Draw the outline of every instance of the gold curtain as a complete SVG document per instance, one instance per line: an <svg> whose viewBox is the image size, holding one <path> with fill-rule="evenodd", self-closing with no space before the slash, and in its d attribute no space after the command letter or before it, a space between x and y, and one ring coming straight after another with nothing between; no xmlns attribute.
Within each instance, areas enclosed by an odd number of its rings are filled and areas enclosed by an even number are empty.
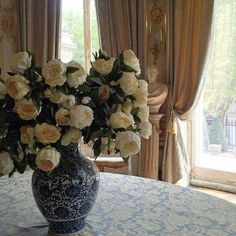
<svg viewBox="0 0 236 236"><path fill-rule="evenodd" d="M145 69L145 44L146 46L145 31L146 18L145 14L146 0L96 0L96 6L100 36L100 43L102 50L106 51L110 55L115 57L123 50L128 49L132 49L136 54L140 60L141 69L144 73Z"/></svg>
<svg viewBox="0 0 236 236"><path fill-rule="evenodd" d="M190 169L189 160L183 141L178 121L190 119L198 102L202 90L204 79L204 74L207 63L209 44L211 33L213 13L213 0L173 0L170 9L170 19L173 23L170 50L172 54L173 61L170 67L170 83L169 120L167 127L167 133L165 149L163 161L163 180L174 183L182 181L188 181Z"/></svg>
<svg viewBox="0 0 236 236"><path fill-rule="evenodd" d="M17 47L18 51L23 51L27 50L35 54L36 60L39 66L40 66L50 59L58 57L59 48L60 30L61 1L62 0L15 0L16 7L17 29Z"/></svg>

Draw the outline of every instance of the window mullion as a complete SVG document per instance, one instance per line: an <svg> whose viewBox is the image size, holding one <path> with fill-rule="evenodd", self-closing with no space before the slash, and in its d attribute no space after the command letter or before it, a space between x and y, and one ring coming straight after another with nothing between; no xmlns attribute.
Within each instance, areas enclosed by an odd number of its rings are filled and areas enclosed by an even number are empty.
<svg viewBox="0 0 236 236"><path fill-rule="evenodd" d="M85 70L88 72L90 68L91 54L91 39L90 22L90 0L85 0L83 1L84 17L84 46L85 64Z"/></svg>

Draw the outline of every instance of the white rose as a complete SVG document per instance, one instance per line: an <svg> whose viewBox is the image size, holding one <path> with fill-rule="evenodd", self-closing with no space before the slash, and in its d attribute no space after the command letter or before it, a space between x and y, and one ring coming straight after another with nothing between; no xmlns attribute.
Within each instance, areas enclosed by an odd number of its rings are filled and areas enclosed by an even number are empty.
<svg viewBox="0 0 236 236"><path fill-rule="evenodd" d="M9 174L13 169L14 167L14 165L9 153L5 151L2 151L0 154L0 174L5 175Z"/></svg>
<svg viewBox="0 0 236 236"><path fill-rule="evenodd" d="M81 101L83 105L84 103L86 105L87 104L92 100L91 97L85 96L87 97L83 97Z"/></svg>
<svg viewBox="0 0 236 236"><path fill-rule="evenodd" d="M87 106L83 105L77 105L71 109L70 112L70 116L71 120L70 121L70 125L76 128L81 129L86 128L84 127L90 126L92 122L94 117L93 116L93 112L91 108Z"/></svg>
<svg viewBox="0 0 236 236"><path fill-rule="evenodd" d="M147 81L143 80L138 80L138 84L140 89L147 91L148 89L148 85Z"/></svg>
<svg viewBox="0 0 236 236"><path fill-rule="evenodd" d="M60 156L61 156L59 152L53 147L49 147L51 146L44 148L39 151L36 156L35 162L38 168L44 171L48 171L53 169L59 164L60 160Z"/></svg>
<svg viewBox="0 0 236 236"><path fill-rule="evenodd" d="M7 93L7 89L5 84L4 83L0 81L0 99L4 99Z"/></svg>
<svg viewBox="0 0 236 236"><path fill-rule="evenodd" d="M60 108L55 114L55 119L58 125L65 126L69 125L70 121L70 115L68 110L63 108Z"/></svg>
<svg viewBox="0 0 236 236"><path fill-rule="evenodd" d="M126 50L124 51L123 52L123 63L128 66L135 70L137 75L139 75L141 72L139 61L135 54L132 50Z"/></svg>
<svg viewBox="0 0 236 236"><path fill-rule="evenodd" d="M62 145L66 146L72 143L79 143L80 140L82 136L82 134L80 130L72 127L62 136L61 143Z"/></svg>
<svg viewBox="0 0 236 236"><path fill-rule="evenodd" d="M150 119L149 118L149 107L147 106L142 106L144 107L140 107L138 108L138 112L137 116L139 117L141 121L146 120Z"/></svg>
<svg viewBox="0 0 236 236"><path fill-rule="evenodd" d="M115 154L115 150L116 146L114 141L110 139L109 138L109 141L107 137L105 137L101 139L102 143L101 144L101 153L105 155L111 155Z"/></svg>
<svg viewBox="0 0 236 236"><path fill-rule="evenodd" d="M133 72L123 72L121 77L118 81L119 84L123 92L128 95L133 95L136 91L138 88L138 81Z"/></svg>
<svg viewBox="0 0 236 236"><path fill-rule="evenodd" d="M152 126L150 122L146 120L144 121L142 121L139 125L140 130L141 128L141 136L146 139L149 139L149 136L153 135L152 134Z"/></svg>
<svg viewBox="0 0 236 236"><path fill-rule="evenodd" d="M66 68L64 64L60 61L56 59L53 59L43 66L42 71L43 76L45 79L46 84L47 84L52 87L61 86L65 83L66 79L65 72L66 74Z"/></svg>
<svg viewBox="0 0 236 236"><path fill-rule="evenodd" d="M73 73L68 73L67 78L67 82L70 88L71 87L78 88L78 86L83 84L86 80L87 75L83 67L77 62L72 60L66 65L70 67L78 68L80 70L78 70Z"/></svg>
<svg viewBox="0 0 236 236"><path fill-rule="evenodd" d="M43 123L41 124L37 124L35 127L35 136L39 142L43 143L44 144L54 143L58 141L60 139L61 133L60 134L61 129L59 127L52 125L51 125L47 123Z"/></svg>
<svg viewBox="0 0 236 236"><path fill-rule="evenodd" d="M109 123L112 129L125 128L126 130L129 126L134 125L134 123L133 116L131 114L127 114L121 111L118 110L114 113L112 113L109 119Z"/></svg>
<svg viewBox="0 0 236 236"><path fill-rule="evenodd" d="M46 89L44 92L44 97L46 98L50 98L52 96L52 92L51 89Z"/></svg>
<svg viewBox="0 0 236 236"><path fill-rule="evenodd" d="M21 99L26 95L29 93L30 89L28 82L25 77L21 76L18 74L8 78L6 81L7 93L8 91L9 96L16 100L20 100Z"/></svg>
<svg viewBox="0 0 236 236"><path fill-rule="evenodd" d="M115 59L116 58L111 58L108 60L102 59L98 59L93 62L92 63L93 68L99 73L103 75L107 75L111 73Z"/></svg>
<svg viewBox="0 0 236 236"><path fill-rule="evenodd" d="M51 102L59 104L60 103L64 100L65 96L65 95L55 88L51 89L51 96L50 94L49 99Z"/></svg>
<svg viewBox="0 0 236 236"><path fill-rule="evenodd" d="M70 109L71 108L75 105L76 101L75 100L75 96L73 95L67 95L69 96L65 96L62 101L61 104L64 108Z"/></svg>
<svg viewBox="0 0 236 236"><path fill-rule="evenodd" d="M31 65L31 59L32 59L28 52L19 52L12 57L10 61L10 67L13 72L23 74L25 70L29 69Z"/></svg>
<svg viewBox="0 0 236 236"><path fill-rule="evenodd" d="M23 144L29 144L27 145L31 148L33 146L34 140L35 130L33 126L27 125L26 126L22 126L20 129L20 139Z"/></svg>
<svg viewBox="0 0 236 236"><path fill-rule="evenodd" d="M120 150L120 153L122 157L127 157L138 153L140 149L140 137L135 133L131 131L123 131L125 132L120 132L117 134L115 144L116 144L116 148Z"/></svg>
<svg viewBox="0 0 236 236"><path fill-rule="evenodd" d="M38 116L39 113L34 104L32 100L33 99L28 99L28 100L25 98L16 102L16 111L21 119L25 120L29 120L34 119Z"/></svg>
<svg viewBox="0 0 236 236"><path fill-rule="evenodd" d="M122 111L126 113L126 114L130 114L132 110L133 106L132 102L129 100L127 100L127 101L123 103L122 107Z"/></svg>
<svg viewBox="0 0 236 236"><path fill-rule="evenodd" d="M111 88L107 85L103 85L99 87L98 90L98 95L101 100L102 101L104 102L108 100L110 96Z"/></svg>
<svg viewBox="0 0 236 236"><path fill-rule="evenodd" d="M147 105L147 98L148 94L147 91L143 90L139 88L138 88L135 93L134 96L135 97L134 104L135 107L142 107Z"/></svg>
<svg viewBox="0 0 236 236"><path fill-rule="evenodd" d="M114 81L112 80L109 84L110 86L114 86L118 85L118 81Z"/></svg>

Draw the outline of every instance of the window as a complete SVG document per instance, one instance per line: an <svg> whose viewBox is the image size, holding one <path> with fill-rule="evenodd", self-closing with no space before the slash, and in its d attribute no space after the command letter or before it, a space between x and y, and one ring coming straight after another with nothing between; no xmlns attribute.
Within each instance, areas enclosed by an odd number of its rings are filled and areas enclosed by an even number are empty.
<svg viewBox="0 0 236 236"><path fill-rule="evenodd" d="M196 178L211 180L224 183L236 185L236 85L236 23L236 0L214 0L215 7L214 22L212 41L212 46L210 54L210 59L207 70L203 94L195 116L193 122L193 141L192 145L194 161L194 169L193 176Z"/></svg>
<svg viewBox="0 0 236 236"><path fill-rule="evenodd" d="M99 44L98 29L96 12L95 5L95 0L62 0L62 14L61 37L61 55L60 57L62 61L67 62L71 60L75 60L85 67L86 71L89 71L90 66L90 62L92 58L92 52L99 50Z"/></svg>

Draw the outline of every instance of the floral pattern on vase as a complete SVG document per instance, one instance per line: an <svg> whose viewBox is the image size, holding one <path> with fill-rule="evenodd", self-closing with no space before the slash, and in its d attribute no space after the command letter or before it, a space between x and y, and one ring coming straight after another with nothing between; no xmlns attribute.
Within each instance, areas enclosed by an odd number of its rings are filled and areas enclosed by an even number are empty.
<svg viewBox="0 0 236 236"><path fill-rule="evenodd" d="M98 189L99 179L99 173L94 163L81 155L77 146L75 145L71 145L60 149L62 158L69 162L73 172L69 174L65 169L60 166L51 173L49 174L39 169L36 169L32 177L32 187L35 200L41 212L49 223L49 231L56 234L70 235L81 230L84 226L84 221L89 212L92 208L95 201Z"/></svg>

